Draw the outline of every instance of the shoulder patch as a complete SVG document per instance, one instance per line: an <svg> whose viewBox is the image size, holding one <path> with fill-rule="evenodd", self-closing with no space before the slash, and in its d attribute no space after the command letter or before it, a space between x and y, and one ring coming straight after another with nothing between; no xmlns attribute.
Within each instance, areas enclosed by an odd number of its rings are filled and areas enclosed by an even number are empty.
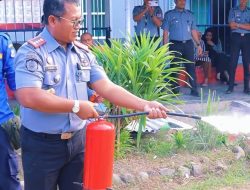
<svg viewBox="0 0 250 190"><path fill-rule="evenodd" d="M42 38L43 37L38 36L32 39L28 40L28 43L32 45L33 47L38 48L47 42Z"/></svg>
<svg viewBox="0 0 250 190"><path fill-rule="evenodd" d="M38 64L42 65L42 63L38 56L33 52L28 52L26 55L26 69L31 72L34 72L38 70Z"/></svg>
<svg viewBox="0 0 250 190"><path fill-rule="evenodd" d="M89 50L88 46L87 46L82 43L78 41L75 41L73 42L75 46L79 47L79 48L84 50L88 52L89 52Z"/></svg>

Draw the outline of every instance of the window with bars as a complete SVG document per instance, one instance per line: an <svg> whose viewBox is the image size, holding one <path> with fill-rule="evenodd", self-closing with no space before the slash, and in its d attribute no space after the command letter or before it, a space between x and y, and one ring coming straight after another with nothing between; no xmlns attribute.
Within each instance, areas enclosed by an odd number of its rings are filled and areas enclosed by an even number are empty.
<svg viewBox="0 0 250 190"><path fill-rule="evenodd" d="M91 8L91 17L92 33L95 39L96 38L101 39L105 39L106 35L105 24L106 9L105 4L105 0L92 0L90 1L86 0L82 0L82 12L84 19L84 23L82 27L83 27L84 31L86 31L88 26L88 16L86 15L90 14L87 12L87 7L92 7ZM90 3L92 5L90 6L86 3Z"/></svg>
<svg viewBox="0 0 250 190"><path fill-rule="evenodd" d="M191 2L191 9L194 14L196 19L196 23L199 25L203 25L205 26L210 24L211 22L211 0L196 0ZM206 27L202 27L200 28L201 32L204 32L205 28Z"/></svg>
<svg viewBox="0 0 250 190"><path fill-rule="evenodd" d="M84 21L82 27L82 28L86 29L87 27L87 4L86 0L82 0L81 4L81 8L82 14Z"/></svg>
<svg viewBox="0 0 250 190"><path fill-rule="evenodd" d="M92 18L92 27L96 30L93 30L93 34L94 36L98 36L99 38L103 36L105 39L105 32L102 28L106 27L105 26L105 0L92 0L91 12Z"/></svg>

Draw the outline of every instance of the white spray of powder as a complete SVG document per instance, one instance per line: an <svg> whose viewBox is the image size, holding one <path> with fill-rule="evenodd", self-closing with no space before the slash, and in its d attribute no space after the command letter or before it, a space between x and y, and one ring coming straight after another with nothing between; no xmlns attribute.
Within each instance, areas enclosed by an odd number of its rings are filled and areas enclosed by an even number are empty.
<svg viewBox="0 0 250 190"><path fill-rule="evenodd" d="M219 131L232 134L250 134L250 115L242 115L235 113L237 114L227 115L222 115L214 116L202 117L202 121L206 122L210 124L219 130Z"/></svg>

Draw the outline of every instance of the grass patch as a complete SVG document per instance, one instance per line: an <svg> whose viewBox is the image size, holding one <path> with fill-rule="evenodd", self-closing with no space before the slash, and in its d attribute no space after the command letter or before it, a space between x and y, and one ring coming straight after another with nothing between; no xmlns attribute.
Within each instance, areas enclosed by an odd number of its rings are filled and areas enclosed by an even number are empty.
<svg viewBox="0 0 250 190"><path fill-rule="evenodd" d="M207 175L207 179L206 179L202 181L194 181L184 187L178 188L178 190L217 190L220 188L229 186L231 187L236 186L243 185L250 182L250 172L249 163L243 160L244 161L238 161L233 163L230 167L228 171L227 171L222 175Z"/></svg>
<svg viewBox="0 0 250 190"><path fill-rule="evenodd" d="M143 139L143 143L141 145L141 151L146 153L151 154L162 157L167 156L168 156L172 155L174 151L173 146L174 146L172 142L167 141L163 141L160 139L156 139L158 138L150 137L152 138Z"/></svg>

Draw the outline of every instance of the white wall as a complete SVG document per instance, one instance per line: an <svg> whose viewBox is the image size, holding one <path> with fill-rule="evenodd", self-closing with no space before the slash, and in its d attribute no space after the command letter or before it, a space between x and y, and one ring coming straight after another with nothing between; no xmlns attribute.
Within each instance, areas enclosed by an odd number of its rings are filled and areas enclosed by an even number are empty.
<svg viewBox="0 0 250 190"><path fill-rule="evenodd" d="M132 15L133 17L132 13L134 6L141 5L143 4L143 0L110 0L110 16L111 34L111 38L125 38L127 33L130 33L133 37L134 31L134 25L136 24L133 20ZM159 4L162 10L164 15L165 12L169 10L169 8L173 6L173 1L175 0L159 0ZM188 0L186 8L190 8L190 3Z"/></svg>

